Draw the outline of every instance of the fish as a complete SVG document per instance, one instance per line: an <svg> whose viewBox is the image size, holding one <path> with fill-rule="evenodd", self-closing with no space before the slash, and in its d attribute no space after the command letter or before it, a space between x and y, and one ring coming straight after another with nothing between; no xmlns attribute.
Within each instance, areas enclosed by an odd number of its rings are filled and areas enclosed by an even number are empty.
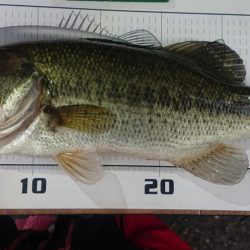
<svg viewBox="0 0 250 250"><path fill-rule="evenodd" d="M0 154L13 154L52 157L73 179L89 184L95 183L103 177L103 170L101 165L100 156L106 153L120 153L146 159L165 160L186 170L196 176L212 183L224 185L238 184L245 176L248 166L248 159L245 149L234 145L235 140L250 136L250 88L245 83L246 70L243 61L237 53L221 41L185 41L163 47L154 35L144 30L137 30L116 38L105 36L88 36L75 39L55 38L53 40L23 41L0 46Z"/></svg>

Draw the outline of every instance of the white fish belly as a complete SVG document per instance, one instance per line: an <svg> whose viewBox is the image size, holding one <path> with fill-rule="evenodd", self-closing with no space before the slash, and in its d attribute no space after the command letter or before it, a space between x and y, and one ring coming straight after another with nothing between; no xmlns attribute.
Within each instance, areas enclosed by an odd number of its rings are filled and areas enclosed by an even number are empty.
<svg viewBox="0 0 250 250"><path fill-rule="evenodd" d="M73 129L58 127L54 132L47 126L48 122L46 115L42 113L26 130L7 145L5 145L0 149L0 153L5 154L17 154L47 156L52 156L62 152L68 152L84 150L95 150L103 152L110 151L137 155L149 159L162 159L169 160L182 157L187 154L191 154L192 150L196 150L210 144L222 143L228 141L239 138L243 135L247 134L249 129L245 126L240 126L243 121L239 121L237 126L229 128L221 123L221 120L214 121L212 117L199 123L195 122L191 124L187 121L192 121L194 115L193 111L184 115L168 111L160 113L158 111L150 115L137 112L133 113L125 112L118 114L116 125L110 130L103 133L87 134Z"/></svg>

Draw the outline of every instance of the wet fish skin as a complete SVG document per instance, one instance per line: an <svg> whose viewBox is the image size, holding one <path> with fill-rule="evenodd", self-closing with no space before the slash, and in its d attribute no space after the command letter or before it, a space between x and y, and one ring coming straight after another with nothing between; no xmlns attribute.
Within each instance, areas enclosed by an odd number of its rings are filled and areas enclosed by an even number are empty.
<svg viewBox="0 0 250 250"><path fill-rule="evenodd" d="M145 158L164 159L177 164L190 156L200 159L211 146L223 144L248 135L250 131L249 106L250 88L243 86L229 84L220 76L199 64L194 60L171 51L149 49L113 43L83 40L85 41L59 41L22 44L5 48L0 54L5 54L7 58L12 58L6 65L12 65L11 60L16 62L13 75L4 78L5 72L1 72L0 82L9 82L8 89L0 94L2 106L7 97L20 83L20 78L33 70L39 74L46 77L46 87L49 93L48 102L51 107L56 107L79 105L90 105L104 108L112 112L115 117L115 121L111 126L107 119L106 130L101 132L86 133L61 126L51 129L48 125L50 121L49 114L45 112L41 112L35 121L27 128L26 132L18 136L11 144L2 146L1 153L17 152L22 154L55 155L62 152L85 151L96 150L100 152L112 151L138 155ZM243 156L242 163L245 167L246 161ZM22 75L24 63L26 68ZM217 158L217 164L221 164Z"/></svg>
<svg viewBox="0 0 250 250"><path fill-rule="evenodd" d="M124 105L133 109L144 108L151 113L158 109L158 111L171 111L185 114L188 111L192 110L197 113L198 118L210 116L217 119L224 115L237 115L240 129L240 122L244 121L248 124L250 88L245 87L233 86L220 84L221 79L210 79L203 73L199 72L199 69L195 69L195 65L186 65L173 55L157 51L153 51L116 46L91 43L87 43L72 44L55 43L46 50L48 54L44 56L43 52L44 48L34 45L34 50L30 49L28 57L41 72L45 75L51 83L49 86L55 101L55 106L75 104L82 104L105 105L112 110L112 105ZM158 121L151 122L152 126ZM67 52L63 55L61 51ZM197 122L195 118L193 123Z"/></svg>

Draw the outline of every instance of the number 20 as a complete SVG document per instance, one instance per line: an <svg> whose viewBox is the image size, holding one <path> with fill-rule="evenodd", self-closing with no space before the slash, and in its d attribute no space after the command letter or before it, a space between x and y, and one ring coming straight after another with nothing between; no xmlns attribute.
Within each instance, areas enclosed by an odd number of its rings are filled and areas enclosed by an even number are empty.
<svg viewBox="0 0 250 250"><path fill-rule="evenodd" d="M170 195L174 193L174 181L171 179L164 179L160 180L160 190L159 190L161 194L166 194ZM158 194L158 183L157 179L145 179L145 184L144 193L147 194Z"/></svg>

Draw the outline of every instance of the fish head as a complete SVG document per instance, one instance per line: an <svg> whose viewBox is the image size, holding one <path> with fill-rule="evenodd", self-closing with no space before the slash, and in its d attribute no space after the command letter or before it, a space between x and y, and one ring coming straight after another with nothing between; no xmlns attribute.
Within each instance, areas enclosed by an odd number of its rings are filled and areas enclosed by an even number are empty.
<svg viewBox="0 0 250 250"><path fill-rule="evenodd" d="M43 76L39 75L39 73L34 70L33 66L13 52L7 49L1 49L0 52L0 120L0 145L4 145L12 140L13 138L27 127L37 115L40 111L44 102L46 88L43 80Z"/></svg>

